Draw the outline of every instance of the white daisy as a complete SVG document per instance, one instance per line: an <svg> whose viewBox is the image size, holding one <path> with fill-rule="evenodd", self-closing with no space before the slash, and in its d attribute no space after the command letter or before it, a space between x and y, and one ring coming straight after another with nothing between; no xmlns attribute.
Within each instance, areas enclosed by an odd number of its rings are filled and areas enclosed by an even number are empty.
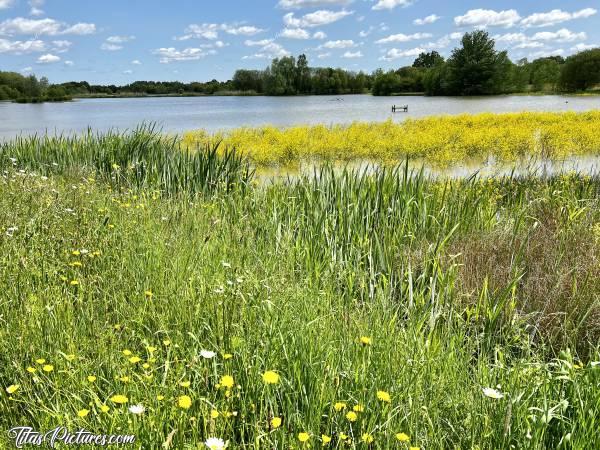
<svg viewBox="0 0 600 450"><path fill-rule="evenodd" d="M492 388L483 388L483 394L487 397L494 399L500 399L504 397L504 394L503 394L497 390Z"/></svg>
<svg viewBox="0 0 600 450"><path fill-rule="evenodd" d="M204 349L200 351L200 356L203 358L207 359L211 359L215 357L216 355L216 353L212 351L206 350L205 351Z"/></svg>
<svg viewBox="0 0 600 450"><path fill-rule="evenodd" d="M139 415L144 413L145 412L145 408L143 405L139 404L137 405L131 405L133 406L129 407L129 411L133 414Z"/></svg>
<svg viewBox="0 0 600 450"><path fill-rule="evenodd" d="M213 438L208 438L205 443L206 446L211 450L222 450L226 448L227 444L221 439L212 437Z"/></svg>

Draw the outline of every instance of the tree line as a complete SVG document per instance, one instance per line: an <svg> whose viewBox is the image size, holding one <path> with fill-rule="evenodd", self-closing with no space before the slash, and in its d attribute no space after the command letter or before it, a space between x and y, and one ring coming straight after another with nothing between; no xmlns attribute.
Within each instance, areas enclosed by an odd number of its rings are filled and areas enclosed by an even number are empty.
<svg viewBox="0 0 600 450"><path fill-rule="evenodd" d="M111 85L92 85L85 81L51 85L45 77L38 79L33 75L25 76L12 72L0 72L0 100L32 101L65 100L71 97L91 96L178 95L252 94L277 96L290 95L333 95L371 93L375 95L389 95L407 93L423 93L427 95L487 95L530 92L579 92L598 88L600 84L600 48L583 51L566 58L560 56L542 57L529 62L526 58L513 63L505 51L496 50L494 41L485 30L477 30L463 36L459 47L455 48L447 60L435 51L421 53L410 66L387 71L379 69L370 74L328 67L310 67L306 55L277 58L264 70L237 70L231 80L186 83L174 81L170 82L140 81L121 86Z"/></svg>

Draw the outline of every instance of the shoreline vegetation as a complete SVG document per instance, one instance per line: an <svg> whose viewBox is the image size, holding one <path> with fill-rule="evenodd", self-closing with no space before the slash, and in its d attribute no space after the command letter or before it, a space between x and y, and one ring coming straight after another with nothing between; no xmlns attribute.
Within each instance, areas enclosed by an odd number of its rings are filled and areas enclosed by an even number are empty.
<svg viewBox="0 0 600 450"><path fill-rule="evenodd" d="M187 83L174 81L170 82L138 81L124 86L108 85L92 85L86 81L64 83L51 85L45 77L39 80L33 75L26 77L16 73L0 72L0 99L24 102L63 101L74 98L161 96L244 95L261 95L276 96L370 94L380 96L423 93L432 96L463 96L538 93L580 93L598 94L600 87L600 48L582 51L566 58L559 56L543 57L530 62L526 58L513 63L505 51L496 51L494 40L487 32L481 30L463 35L460 47L454 49L447 60L435 51L421 53L410 66L386 71L379 69L370 74L326 67L310 67L306 55L284 57L273 60L270 66L264 70L237 70L231 80Z"/></svg>
<svg viewBox="0 0 600 450"><path fill-rule="evenodd" d="M334 170L327 163L313 174L268 185L257 183L253 166L244 155L256 151L243 141L238 149L194 142L194 148L147 125L130 132L21 137L0 144L0 342L0 428L7 430L19 423L41 430L86 428L109 434L133 434L141 447L198 448L209 438L221 438L231 448L375 448L379 449L506 448L600 448L597 424L600 419L600 176L571 173L543 176L528 174L488 178L432 179L401 164L372 171ZM524 123L523 152L531 129L549 127L565 152L598 142L584 124L597 125L598 112L575 115L525 115L458 117L472 122L457 142L486 142L483 133L493 118L503 139L510 143L517 124ZM407 126L442 131L452 124L449 118L437 118ZM350 131L324 128L325 138ZM0 437L2 448L11 445L5 432Z"/></svg>

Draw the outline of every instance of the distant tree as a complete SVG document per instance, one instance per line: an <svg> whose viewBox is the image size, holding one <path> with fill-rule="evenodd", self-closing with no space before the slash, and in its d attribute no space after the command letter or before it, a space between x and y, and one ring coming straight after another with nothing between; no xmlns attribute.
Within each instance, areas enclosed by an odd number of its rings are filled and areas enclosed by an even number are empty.
<svg viewBox="0 0 600 450"><path fill-rule="evenodd" d="M440 65L445 62L444 58L436 51L432 51L427 53L425 52L420 53L413 63L413 67L418 68L425 68L429 69Z"/></svg>
<svg viewBox="0 0 600 450"><path fill-rule="evenodd" d="M561 63L555 58L541 58L533 61L530 65L530 83L535 91L541 91L550 88L551 90L555 90L560 80L561 68Z"/></svg>
<svg viewBox="0 0 600 450"><path fill-rule="evenodd" d="M240 91L253 91L257 93L263 93L264 75L263 71L253 70L237 70L234 75L233 80L233 85L235 90Z"/></svg>
<svg viewBox="0 0 600 450"><path fill-rule="evenodd" d="M600 84L600 48L583 51L566 59L565 64L563 65L560 77L560 85L562 89L573 92L586 90Z"/></svg>

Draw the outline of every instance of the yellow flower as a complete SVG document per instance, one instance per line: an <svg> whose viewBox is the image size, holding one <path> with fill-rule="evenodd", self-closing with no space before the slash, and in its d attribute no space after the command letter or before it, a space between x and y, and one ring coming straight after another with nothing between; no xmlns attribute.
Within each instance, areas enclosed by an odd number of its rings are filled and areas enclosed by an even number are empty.
<svg viewBox="0 0 600 450"><path fill-rule="evenodd" d="M171 344L171 341L167 339L168 340L163 340L163 345L168 346L172 345Z"/></svg>
<svg viewBox="0 0 600 450"><path fill-rule="evenodd" d="M82 267L82 263L78 261L76 261L71 263L70 262L69 266L74 267Z"/></svg>
<svg viewBox="0 0 600 450"><path fill-rule="evenodd" d="M280 378L278 374L276 372L272 371L267 371L262 374L263 381L267 384L276 384L278 383Z"/></svg>
<svg viewBox="0 0 600 450"><path fill-rule="evenodd" d="M130 350L126 349L122 351L123 355L128 356L132 355L132 352Z"/></svg>
<svg viewBox="0 0 600 450"><path fill-rule="evenodd" d="M150 368L150 364L146 363L145 363L141 366L145 369L146 369Z"/></svg>
<svg viewBox="0 0 600 450"><path fill-rule="evenodd" d="M92 375L91 375L87 377L88 382L92 383L96 381L97 377Z"/></svg>
<svg viewBox="0 0 600 450"><path fill-rule="evenodd" d="M128 383L130 381L130 377L128 376L123 376L119 378L120 381L126 383Z"/></svg>
<svg viewBox="0 0 600 450"><path fill-rule="evenodd" d="M212 419L215 419L219 417L219 412L217 410L213 409L212 411L211 409L210 415Z"/></svg>
<svg viewBox="0 0 600 450"><path fill-rule="evenodd" d="M307 442L310 438L310 436L309 434L305 432L302 432L298 434L298 440L303 443Z"/></svg>
<svg viewBox="0 0 600 450"><path fill-rule="evenodd" d="M344 409L346 409L347 406L346 403L340 402L336 402L334 406L334 409L339 412L340 411Z"/></svg>
<svg viewBox="0 0 600 450"><path fill-rule="evenodd" d="M275 429L279 428L280 427L282 423L282 419L279 417L273 417L270 422L272 428Z"/></svg>
<svg viewBox="0 0 600 450"><path fill-rule="evenodd" d="M78 250L74 250L73 252L72 250L72 255L75 256L80 256L81 252Z"/></svg>
<svg viewBox="0 0 600 450"><path fill-rule="evenodd" d="M410 450L420 450L420 447L410 447Z"/></svg>
<svg viewBox="0 0 600 450"><path fill-rule="evenodd" d="M188 388L190 387L191 383L190 381L182 381L184 382L180 382L179 384L181 387Z"/></svg>
<svg viewBox="0 0 600 450"><path fill-rule="evenodd" d="M111 409L109 407L105 405L101 405L100 408L101 412L106 413Z"/></svg>
<svg viewBox="0 0 600 450"><path fill-rule="evenodd" d="M340 440L344 441L344 440L348 439L348 435L347 435L343 432L339 434L339 436Z"/></svg>
<svg viewBox="0 0 600 450"><path fill-rule="evenodd" d="M364 433L361 437L361 439L364 443L369 444L371 444L374 440L373 436L372 435L368 433Z"/></svg>
<svg viewBox="0 0 600 450"><path fill-rule="evenodd" d="M151 299L153 296L154 295L152 291L150 290L146 290L144 293L146 298Z"/></svg>
<svg viewBox="0 0 600 450"><path fill-rule="evenodd" d="M346 414L347 421L348 419L350 422L354 422L356 421L358 417L356 413L352 411L351 411Z"/></svg>
<svg viewBox="0 0 600 450"><path fill-rule="evenodd" d="M232 358L233 356L234 355L227 353L225 353L222 355L223 359L227 360Z"/></svg>
<svg viewBox="0 0 600 450"><path fill-rule="evenodd" d="M358 412L362 412L364 411L364 407L360 404L358 404L353 407L353 411Z"/></svg>
<svg viewBox="0 0 600 450"><path fill-rule="evenodd" d="M398 441L403 442L408 442L410 439L408 435L404 433L397 433L395 436Z"/></svg>
<svg viewBox="0 0 600 450"><path fill-rule="evenodd" d="M391 398L389 393L385 391L377 391L377 399L383 402L389 403L391 402Z"/></svg>
<svg viewBox="0 0 600 450"><path fill-rule="evenodd" d="M141 361L141 358L140 358L136 356L133 356L129 358L129 362L133 364L135 364Z"/></svg>
<svg viewBox="0 0 600 450"><path fill-rule="evenodd" d="M20 387L21 386L17 384L15 385L11 385L5 389L8 394L12 394L16 392Z"/></svg>
<svg viewBox="0 0 600 450"><path fill-rule="evenodd" d="M361 344L366 346L371 345L372 341L373 340L369 337L365 336L361 336L360 338L360 342Z"/></svg>
<svg viewBox="0 0 600 450"><path fill-rule="evenodd" d="M80 418L82 418L86 417L89 413L90 411L87 409L81 409L83 410L79 410L77 414Z"/></svg>
<svg viewBox="0 0 600 450"><path fill-rule="evenodd" d="M234 380L232 376L228 375L224 375L221 379L219 384L223 387L230 389L234 386Z"/></svg>
<svg viewBox="0 0 600 450"><path fill-rule="evenodd" d="M157 350L157 348L152 346L148 346L147 348L148 352L152 354L153 353Z"/></svg>
<svg viewBox="0 0 600 450"><path fill-rule="evenodd" d="M183 409L187 409L186 410L190 408L192 404L192 400L189 396L185 395L178 397L178 406Z"/></svg>
<svg viewBox="0 0 600 450"><path fill-rule="evenodd" d="M67 354L69 355L65 355L65 359L70 362L74 360L76 356L73 354Z"/></svg>
<svg viewBox="0 0 600 450"><path fill-rule="evenodd" d="M128 402L128 398L126 396L122 395L116 395L110 398L110 399L113 403L120 404L124 404Z"/></svg>
<svg viewBox="0 0 600 450"><path fill-rule="evenodd" d="M42 369L46 372L48 373L53 371L55 366L47 364L49 365L44 365Z"/></svg>
<svg viewBox="0 0 600 450"><path fill-rule="evenodd" d="M25 370L27 370L27 372L31 373L35 373L36 371L36 369L32 367L29 367Z"/></svg>
<svg viewBox="0 0 600 450"><path fill-rule="evenodd" d="M322 433L321 438L323 445L326 445L330 443L332 438L324 434L323 435Z"/></svg>
<svg viewBox="0 0 600 450"><path fill-rule="evenodd" d="M79 281L77 280L71 280L70 283L71 286L75 286L79 285Z"/></svg>
<svg viewBox="0 0 600 450"><path fill-rule="evenodd" d="M162 401L165 397L162 395L157 395L156 399L159 401Z"/></svg>
<svg viewBox="0 0 600 450"><path fill-rule="evenodd" d="M45 359L41 358L39 359L37 359L36 362L37 364L41 365L45 363L46 361Z"/></svg>

